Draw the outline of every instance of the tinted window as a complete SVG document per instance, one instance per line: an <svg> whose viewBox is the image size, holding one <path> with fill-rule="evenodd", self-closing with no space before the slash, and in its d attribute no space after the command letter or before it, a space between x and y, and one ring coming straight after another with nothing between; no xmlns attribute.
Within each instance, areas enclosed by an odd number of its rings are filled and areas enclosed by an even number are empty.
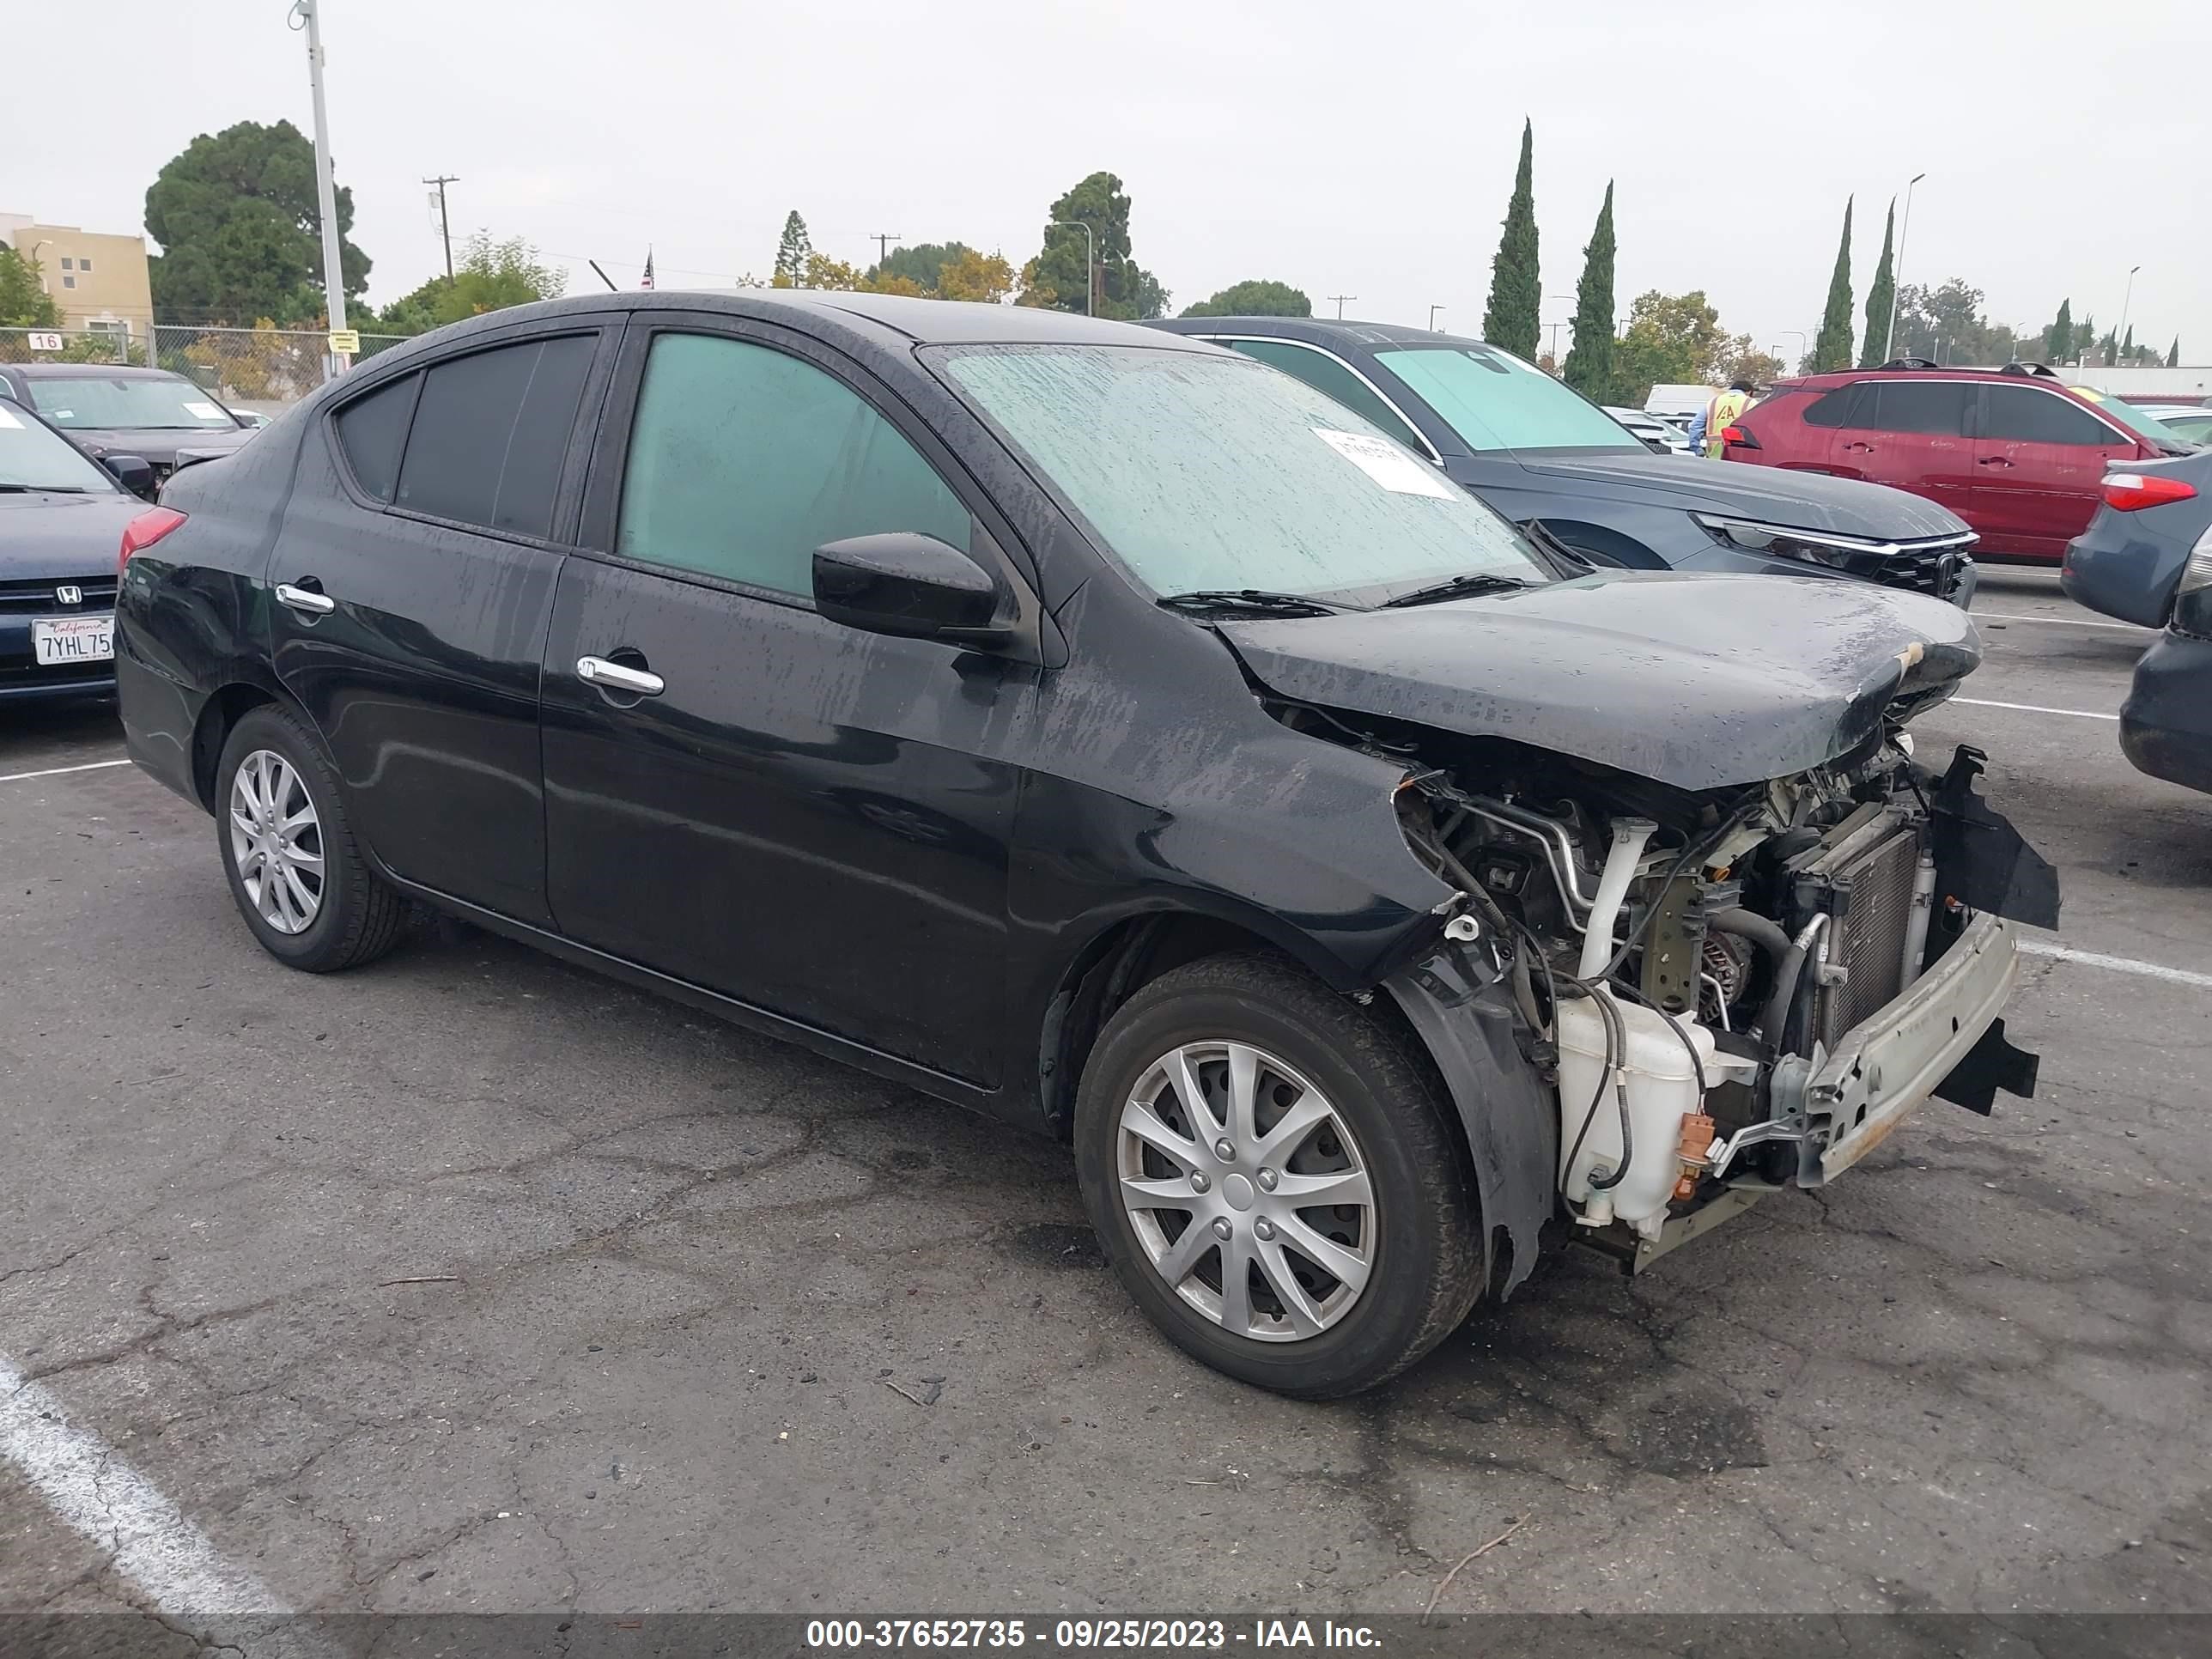
<svg viewBox="0 0 2212 1659"><path fill-rule="evenodd" d="M787 593L811 595L812 550L826 542L896 530L922 532L965 550L969 544L969 517L963 506L908 441L860 397L823 371L782 352L724 337L664 333L652 345L627 453L616 549L628 557L696 570Z"/></svg>
<svg viewBox="0 0 2212 1659"><path fill-rule="evenodd" d="M1816 396L1804 409L1802 418L1804 424L1818 428L1839 428L1855 424L1852 418L1854 401L1861 387L1853 385Z"/></svg>
<svg viewBox="0 0 2212 1659"><path fill-rule="evenodd" d="M1359 414L1384 432L1424 456L1430 453L1427 447L1364 380L1338 362L1314 349L1288 342L1239 340L1220 342L1240 352L1283 370Z"/></svg>
<svg viewBox="0 0 2212 1659"><path fill-rule="evenodd" d="M1475 453L1502 450L1556 448L1641 449L1623 428L1561 382L1510 355L1484 345L1462 348L1424 348L1377 352L1376 361L1407 386Z"/></svg>
<svg viewBox="0 0 2212 1659"><path fill-rule="evenodd" d="M354 476L363 490L379 501L391 501L397 481L402 450L419 376L407 375L345 405L334 418L338 441Z"/></svg>
<svg viewBox="0 0 2212 1659"><path fill-rule="evenodd" d="M415 512L538 538L550 536L556 490L596 342L594 336L572 336L499 348L445 362L427 369L397 484L396 504Z"/></svg>
<svg viewBox="0 0 2212 1659"><path fill-rule="evenodd" d="M1877 430L1959 438L1965 434L1966 416L1978 388L1971 383L1881 381L1871 384L1871 417L1866 412L1866 399L1861 400L1856 415L1857 423Z"/></svg>
<svg viewBox="0 0 2212 1659"><path fill-rule="evenodd" d="M2118 446L2126 441L2083 410L2057 394L2028 386L1991 386L1988 387L1984 435L1990 440L2075 445Z"/></svg>

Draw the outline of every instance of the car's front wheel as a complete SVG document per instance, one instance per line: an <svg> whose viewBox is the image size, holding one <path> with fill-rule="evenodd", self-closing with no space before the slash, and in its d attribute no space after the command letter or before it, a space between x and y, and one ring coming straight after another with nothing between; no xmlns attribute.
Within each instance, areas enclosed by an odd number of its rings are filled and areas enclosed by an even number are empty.
<svg viewBox="0 0 2212 1659"><path fill-rule="evenodd" d="M1482 1256L1475 1201L1433 1079L1400 1033L1282 960L1243 955L1211 957L1174 970L1144 988L1110 1019L1087 1062L1079 1094L1074 1147L1085 1201L1110 1261L1142 1310L1174 1341L1206 1364L1256 1385L1306 1398L1340 1397L1377 1384L1418 1360L1464 1319L1480 1294Z"/></svg>
<svg viewBox="0 0 2212 1659"><path fill-rule="evenodd" d="M336 774L310 730L291 712L270 704L248 711L229 734L216 769L216 824L219 849L234 900L258 941L277 959L305 971L328 972L359 965L386 953L398 939L409 906L367 866L356 842Z"/></svg>

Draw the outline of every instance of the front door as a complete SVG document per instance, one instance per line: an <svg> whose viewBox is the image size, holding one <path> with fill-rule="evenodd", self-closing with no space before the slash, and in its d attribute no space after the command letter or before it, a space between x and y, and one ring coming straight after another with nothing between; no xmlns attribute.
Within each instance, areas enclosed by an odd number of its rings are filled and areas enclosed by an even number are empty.
<svg viewBox="0 0 2212 1659"><path fill-rule="evenodd" d="M586 318L561 331L514 339L441 361L342 403L302 447L301 470L272 556L270 627L276 672L319 729L343 781L355 827L376 858L400 878L529 922L547 921L538 733L538 669L581 465L578 415L611 368L613 329Z"/></svg>
<svg viewBox="0 0 2212 1659"><path fill-rule="evenodd" d="M823 618L811 605L811 552L823 542L884 531L921 531L995 562L928 434L840 359L777 329L677 319L632 335L593 473L586 535L603 550L574 556L562 571L544 654L544 758L551 907L565 936L869 1048L986 1086L998 1083L1006 957L1008 843L1017 802L1018 771L985 758L1030 708L1031 669L943 643L867 635Z"/></svg>
<svg viewBox="0 0 2212 1659"><path fill-rule="evenodd" d="M2082 533L2100 504L2107 462L2137 458L2137 443L2060 392L2032 384L1991 384L1985 387L1976 443L1978 523L1987 550L2058 561L2070 540Z"/></svg>

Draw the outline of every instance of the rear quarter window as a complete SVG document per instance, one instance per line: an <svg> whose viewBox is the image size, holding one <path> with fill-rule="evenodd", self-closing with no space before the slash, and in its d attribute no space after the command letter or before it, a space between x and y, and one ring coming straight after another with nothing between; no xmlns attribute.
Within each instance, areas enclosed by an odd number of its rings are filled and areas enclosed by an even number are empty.
<svg viewBox="0 0 2212 1659"><path fill-rule="evenodd" d="M1813 395L1801 410L1801 418L1805 425L1826 428L1839 428L1856 424L1852 416L1860 400L1861 386L1853 385Z"/></svg>
<svg viewBox="0 0 2212 1659"><path fill-rule="evenodd" d="M356 483L365 494L388 504L392 499L420 375L411 374L343 405L333 418L338 445Z"/></svg>

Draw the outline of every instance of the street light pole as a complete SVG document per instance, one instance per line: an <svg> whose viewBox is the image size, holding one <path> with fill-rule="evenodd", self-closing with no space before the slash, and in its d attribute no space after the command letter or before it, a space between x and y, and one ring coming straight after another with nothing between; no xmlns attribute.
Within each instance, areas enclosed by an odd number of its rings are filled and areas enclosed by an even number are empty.
<svg viewBox="0 0 2212 1659"><path fill-rule="evenodd" d="M1048 222L1048 228L1073 228L1082 229L1086 237L1086 315L1095 316L1095 296L1097 283L1097 274L1095 255L1095 236L1092 228L1085 222Z"/></svg>
<svg viewBox="0 0 2212 1659"><path fill-rule="evenodd" d="M2123 349L2122 343L2124 339L2129 310L2131 304L2132 283L2135 276L2142 268L2139 264L2130 269L2120 322L2113 335L2116 358Z"/></svg>
<svg viewBox="0 0 2212 1659"><path fill-rule="evenodd" d="M1805 331L1785 329L1778 332L1785 336L1794 336L1800 342L1798 357L1801 364L1809 351L1809 333ZM1885 347L1885 359L1887 353Z"/></svg>
<svg viewBox="0 0 2212 1659"><path fill-rule="evenodd" d="M346 327L344 287L324 84L325 58L319 30L320 0L294 0L293 15L304 24L310 68L314 147L328 326L334 333ZM326 354L326 377L343 372L348 365L343 356L334 352Z"/></svg>
<svg viewBox="0 0 2212 1659"><path fill-rule="evenodd" d="M1437 313L1446 307L1437 304L1430 304L1428 327L1431 331L1435 331Z"/></svg>
<svg viewBox="0 0 2212 1659"><path fill-rule="evenodd" d="M1893 343L1899 298L1901 292L1905 251L1909 233L1911 211L1914 188L1926 175L1925 172L1914 175L1908 184L1904 217L1899 234L1896 257L1892 270L1893 296L1888 321L1886 326L1882 360L1888 362Z"/></svg>

